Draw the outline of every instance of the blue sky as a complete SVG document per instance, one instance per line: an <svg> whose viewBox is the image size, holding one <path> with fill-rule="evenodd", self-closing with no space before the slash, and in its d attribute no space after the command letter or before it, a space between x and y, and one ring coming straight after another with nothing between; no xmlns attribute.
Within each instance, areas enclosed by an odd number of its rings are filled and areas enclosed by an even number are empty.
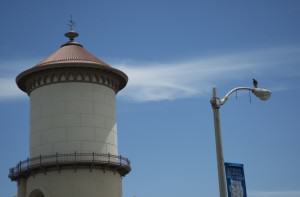
<svg viewBox="0 0 300 197"><path fill-rule="evenodd" d="M0 108L1 128L0 197L11 197L16 194L16 184L7 179L8 169L28 157L29 111L29 100L26 95L16 88L14 79L17 74L42 60L67 40L63 35L68 29L67 24L71 13L76 23L75 29L81 34L78 40L91 52L108 63L126 72L129 77L128 86L118 95L117 106L120 152L131 160L133 171L123 179L123 197L162 197L201 196L218 197L218 186L212 113L209 102L212 87L216 86L220 95L237 86L252 86L252 78L258 79L259 85L273 91L272 99L263 103L251 95L251 104L248 93L239 93L237 97L233 96L221 109L224 156L226 161L243 163L245 167L246 181L249 197L300 197L300 144L299 93L300 71L300 2L296 0L243 1L150 0L65 1L2 1L0 3Z"/></svg>

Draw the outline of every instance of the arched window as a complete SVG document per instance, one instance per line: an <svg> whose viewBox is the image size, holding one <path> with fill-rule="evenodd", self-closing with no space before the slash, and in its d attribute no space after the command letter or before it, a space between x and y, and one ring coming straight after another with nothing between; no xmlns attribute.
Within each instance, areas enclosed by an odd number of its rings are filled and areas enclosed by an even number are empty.
<svg viewBox="0 0 300 197"><path fill-rule="evenodd" d="M33 190L30 194L29 197L45 197L45 196L42 192L41 190L37 189Z"/></svg>

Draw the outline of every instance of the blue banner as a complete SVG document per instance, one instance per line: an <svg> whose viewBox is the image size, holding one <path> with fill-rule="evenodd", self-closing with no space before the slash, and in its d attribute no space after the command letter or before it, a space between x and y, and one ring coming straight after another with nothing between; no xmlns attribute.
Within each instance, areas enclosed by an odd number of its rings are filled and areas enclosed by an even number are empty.
<svg viewBox="0 0 300 197"><path fill-rule="evenodd" d="M247 197L246 187L244 171L243 164L229 163L225 163L225 168L227 185L228 197Z"/></svg>

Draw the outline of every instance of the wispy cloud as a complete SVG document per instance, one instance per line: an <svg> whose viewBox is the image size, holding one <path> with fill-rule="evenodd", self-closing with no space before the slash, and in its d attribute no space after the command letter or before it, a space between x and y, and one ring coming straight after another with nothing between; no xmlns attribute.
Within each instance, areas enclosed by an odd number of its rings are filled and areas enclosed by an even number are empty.
<svg viewBox="0 0 300 197"><path fill-rule="evenodd" d="M3 100L12 98L16 98L21 96L24 95L17 87L13 78L0 78L0 100Z"/></svg>
<svg viewBox="0 0 300 197"><path fill-rule="evenodd" d="M254 192L249 192L249 197L299 197L300 195L300 191L252 191Z"/></svg>
<svg viewBox="0 0 300 197"><path fill-rule="evenodd" d="M25 59L27 60L9 61L1 61L0 64L0 100L3 100L20 98L25 95L24 94L23 92L19 90L15 82L15 78L17 74L18 74L35 63L38 62L37 59Z"/></svg>
<svg viewBox="0 0 300 197"><path fill-rule="evenodd" d="M127 88L120 94L131 100L138 101L150 101L171 100L181 98L185 98L207 94L211 87L225 81L240 79L247 77L260 76L280 76L285 75L285 77L300 76L300 68L295 64L300 63L300 48L295 48L290 47L286 48L281 48L262 50L251 52L219 56L189 60L176 61L163 63L153 63L131 62L115 64L129 75L129 83ZM273 87L279 91L288 88L280 83L280 87Z"/></svg>
<svg viewBox="0 0 300 197"><path fill-rule="evenodd" d="M192 58L180 60L172 60L168 62L138 62L134 61L116 62L112 64L128 74L129 78L129 82L126 88L121 92L121 96L129 100L138 102L153 101L170 100L207 95L210 91L211 87L235 80L254 77L266 77L271 78L282 77L286 78L293 77L300 77L300 68L298 65L300 62L300 48L292 47L284 47L280 48L262 49L256 51L242 52L232 54L220 55L203 58ZM0 62L0 100L14 97L18 97L23 94L17 89L14 79L17 74L26 69L26 65L32 65L38 61L38 59L25 60L12 62ZM291 88L285 84L275 84L272 89L279 91Z"/></svg>

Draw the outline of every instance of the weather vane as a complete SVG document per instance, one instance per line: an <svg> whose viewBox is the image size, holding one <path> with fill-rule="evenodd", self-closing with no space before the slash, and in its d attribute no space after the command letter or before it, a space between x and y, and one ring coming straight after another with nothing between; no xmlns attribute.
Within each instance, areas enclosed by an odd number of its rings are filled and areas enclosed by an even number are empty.
<svg viewBox="0 0 300 197"><path fill-rule="evenodd" d="M74 29L75 23L72 18L72 15L70 15L70 19L68 25L70 29L70 31L73 31Z"/></svg>

